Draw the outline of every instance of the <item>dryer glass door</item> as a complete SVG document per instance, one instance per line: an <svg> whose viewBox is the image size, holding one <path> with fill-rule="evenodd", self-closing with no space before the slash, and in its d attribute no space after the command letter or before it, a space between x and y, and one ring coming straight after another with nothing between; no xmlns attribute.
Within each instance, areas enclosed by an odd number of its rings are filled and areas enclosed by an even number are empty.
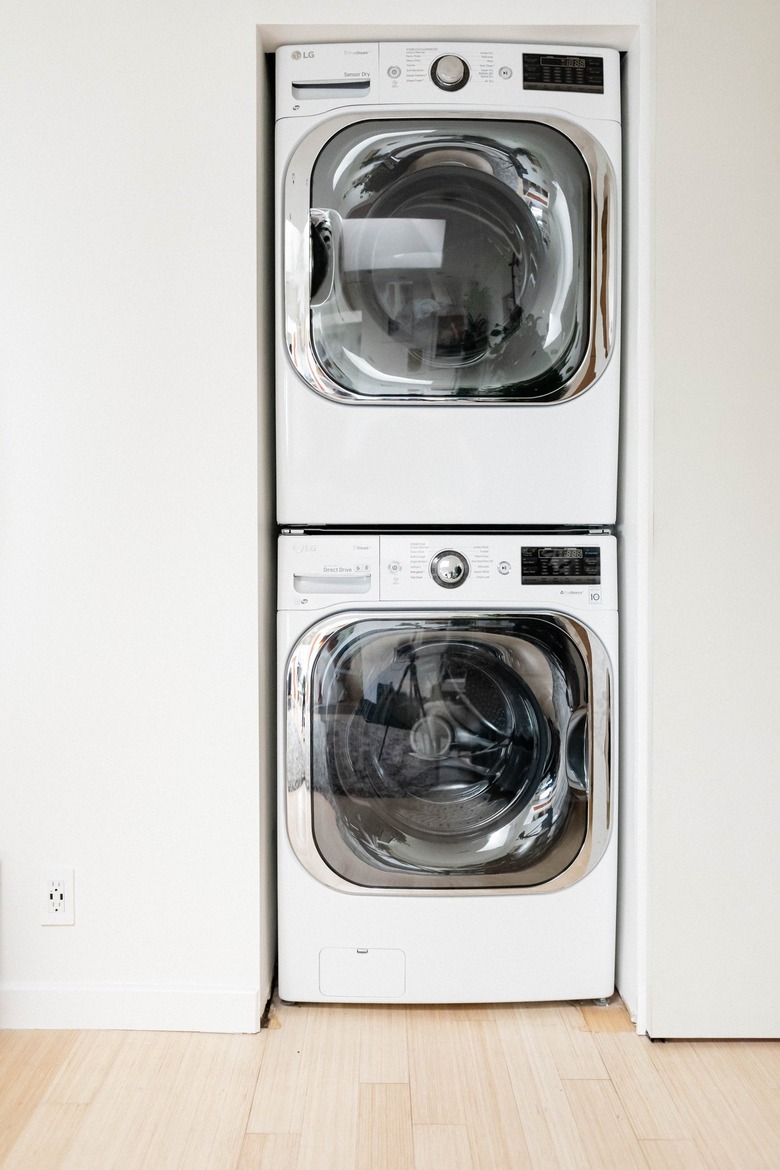
<svg viewBox="0 0 780 1170"><path fill-rule="evenodd" d="M328 141L314 162L310 191L311 279L308 359L318 367L318 390L365 400L547 402L572 395L575 377L591 360L595 290L592 275L600 209L592 208L592 176L581 151L558 128L534 122L434 119L361 122L343 128ZM594 368L577 382L578 392L593 381Z"/></svg>
<svg viewBox="0 0 780 1170"><path fill-rule="evenodd" d="M607 703L603 677L593 695L590 645L554 617L532 616L500 618L365 618L323 635L308 688L312 708L301 717L310 734L309 831L318 855L334 873L354 884L372 887L451 888L489 886L540 886L572 867L594 831L594 788L604 785L603 762L597 762L599 730L609 712L595 711L594 700Z"/></svg>

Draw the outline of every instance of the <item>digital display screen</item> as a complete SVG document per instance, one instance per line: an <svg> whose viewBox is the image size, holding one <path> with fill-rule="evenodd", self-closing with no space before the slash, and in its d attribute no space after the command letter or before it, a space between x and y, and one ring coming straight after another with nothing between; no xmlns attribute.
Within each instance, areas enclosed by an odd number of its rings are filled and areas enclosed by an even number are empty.
<svg viewBox="0 0 780 1170"><path fill-rule="evenodd" d="M522 584L539 585L560 583L585 585L601 583L601 563L599 546L538 546L522 548Z"/></svg>
<svg viewBox="0 0 780 1170"><path fill-rule="evenodd" d="M587 63L586 58L552 56L541 56L541 63L543 66L558 67L570 69L585 69Z"/></svg>
<svg viewBox="0 0 780 1170"><path fill-rule="evenodd" d="M604 61L602 57L593 56L583 57L575 56L523 53L523 84L525 89L591 93L604 93Z"/></svg>

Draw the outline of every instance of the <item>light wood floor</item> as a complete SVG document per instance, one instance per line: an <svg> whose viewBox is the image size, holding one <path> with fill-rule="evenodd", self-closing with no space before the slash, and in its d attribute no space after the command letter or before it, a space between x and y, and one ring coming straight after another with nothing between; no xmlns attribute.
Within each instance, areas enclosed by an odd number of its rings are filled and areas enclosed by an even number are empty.
<svg viewBox="0 0 780 1170"><path fill-rule="evenodd" d="M590 1170L752 1170L780 1167L780 1042L674 1042L654 1044L637 1036L618 1000L607 1007L565 1005L465 1007L326 1007L275 1005L270 1028L255 1036L127 1032L0 1032L0 1169L5 1170Z"/></svg>

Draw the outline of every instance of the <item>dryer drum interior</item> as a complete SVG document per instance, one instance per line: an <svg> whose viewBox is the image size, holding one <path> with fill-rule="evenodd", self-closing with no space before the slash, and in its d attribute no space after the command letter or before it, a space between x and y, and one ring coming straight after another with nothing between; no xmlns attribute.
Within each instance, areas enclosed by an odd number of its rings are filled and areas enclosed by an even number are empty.
<svg viewBox="0 0 780 1170"><path fill-rule="evenodd" d="M590 690L587 666L579 649L558 629L540 617L464 621L368 619L351 624L330 637L318 654L311 678L311 831L320 856L337 874L360 885L430 887L540 884L563 872L578 855L588 830L589 768L587 741Z"/></svg>
<svg viewBox="0 0 780 1170"><path fill-rule="evenodd" d="M465 366L489 356L528 324L522 306L533 304L543 251L540 229L527 205L502 181L462 163L436 163L437 156L454 152L430 151L430 164L390 185L375 199L366 217L371 233L371 263L366 272L358 269L352 282L345 276L345 287L355 303L364 303L378 325L434 367L442 365ZM387 261L401 222L416 234L429 225L442 228L432 260L440 261L435 267L407 269L401 264L406 254L390 253L390 268L379 266ZM535 331L524 328L525 350L538 343ZM496 279L497 271L506 278L503 287ZM431 317L435 315L435 331L431 338Z"/></svg>
<svg viewBox="0 0 780 1170"><path fill-rule="evenodd" d="M310 327L312 352L321 369L340 386L367 397L396 392L402 382L407 396L524 400L553 399L586 359L590 338L591 186L588 168L578 148L558 129L532 122L433 119L360 122L336 133L317 156L311 180L312 257Z"/></svg>

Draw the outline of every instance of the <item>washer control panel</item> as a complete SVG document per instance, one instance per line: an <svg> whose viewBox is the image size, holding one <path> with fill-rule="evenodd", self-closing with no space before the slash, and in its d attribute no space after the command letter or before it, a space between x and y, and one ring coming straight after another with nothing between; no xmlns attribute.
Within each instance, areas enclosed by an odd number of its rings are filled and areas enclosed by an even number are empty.
<svg viewBox="0 0 780 1170"><path fill-rule="evenodd" d="M430 605L438 608L511 607L560 608L586 611L617 609L616 539L609 534L491 533L425 533L361 534L290 530L279 538L279 609L284 610L323 610L347 606Z"/></svg>
<svg viewBox="0 0 780 1170"><path fill-rule="evenodd" d="M422 533L418 534L382 534L379 538L379 585L381 601L427 601L458 605L491 603L541 605L562 604L583 607L617 608L615 537L607 534L449 534Z"/></svg>

